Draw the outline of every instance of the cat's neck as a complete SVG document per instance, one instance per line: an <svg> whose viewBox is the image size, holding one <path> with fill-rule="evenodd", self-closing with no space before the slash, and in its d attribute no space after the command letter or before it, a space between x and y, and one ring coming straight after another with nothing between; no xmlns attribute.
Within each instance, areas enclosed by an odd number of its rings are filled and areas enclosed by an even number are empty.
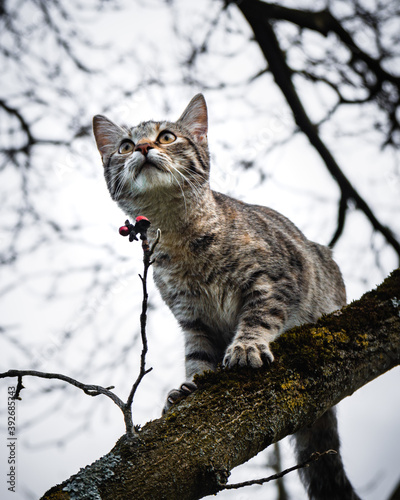
<svg viewBox="0 0 400 500"><path fill-rule="evenodd" d="M143 215L149 219L154 230L160 228L165 238L168 234L168 237L180 239L185 237L185 233L190 233L199 228L205 225L204 223L215 215L215 209L216 203L212 192L208 185L197 191L190 191L182 193L181 191L171 192L156 191L135 196L134 201L130 200L129 205L125 204L120 204L124 211L133 219L139 215Z"/></svg>

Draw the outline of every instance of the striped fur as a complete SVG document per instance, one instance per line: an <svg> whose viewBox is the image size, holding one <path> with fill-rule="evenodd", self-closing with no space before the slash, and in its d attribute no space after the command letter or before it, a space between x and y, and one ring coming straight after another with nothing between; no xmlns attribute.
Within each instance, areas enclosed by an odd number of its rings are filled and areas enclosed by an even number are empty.
<svg viewBox="0 0 400 500"><path fill-rule="evenodd" d="M199 94L193 98L177 122L145 122L131 129L118 127L101 115L94 118L94 131L105 169L105 177L111 196L130 217L144 215L151 220L153 228L161 228L162 237L155 254L154 280L164 300L174 314L184 333L187 382L169 394L165 409L169 408L178 397L185 396L196 387L191 383L195 374L215 369L219 362L228 368L238 365L257 368L274 360L269 344L286 330L296 325L317 320L321 315L342 307L346 302L345 288L339 269L333 260L329 249L310 241L285 217L269 208L246 204L210 189L209 184L210 163L207 142L207 110L203 96ZM325 451L312 442L312 432L298 434L299 447L308 451ZM346 480L339 454L335 466ZM326 500L322 497L309 490L310 498ZM304 482L314 484L308 472ZM355 498L338 494L334 498ZM120 151L124 143L129 152ZM333 425L333 435L337 438L336 429Z"/></svg>

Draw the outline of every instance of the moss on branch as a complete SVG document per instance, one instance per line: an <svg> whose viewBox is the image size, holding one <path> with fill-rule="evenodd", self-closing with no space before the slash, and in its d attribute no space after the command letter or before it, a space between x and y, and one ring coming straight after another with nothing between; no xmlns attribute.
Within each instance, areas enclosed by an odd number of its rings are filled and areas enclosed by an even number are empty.
<svg viewBox="0 0 400 500"><path fill-rule="evenodd" d="M339 401L381 374L400 363L400 270L396 270L379 287L343 309L320 319L316 324L297 327L284 334L272 346L277 361L268 369L253 370L245 369L207 373L197 379L198 391L190 397L174 406L166 417L147 423L136 437L122 436L111 452L44 495L43 500L67 498L127 499L197 499L217 492L226 481L232 468L246 461L266 447L312 422ZM95 496L83 497L80 492L86 483ZM76 492L70 485L76 484Z"/></svg>

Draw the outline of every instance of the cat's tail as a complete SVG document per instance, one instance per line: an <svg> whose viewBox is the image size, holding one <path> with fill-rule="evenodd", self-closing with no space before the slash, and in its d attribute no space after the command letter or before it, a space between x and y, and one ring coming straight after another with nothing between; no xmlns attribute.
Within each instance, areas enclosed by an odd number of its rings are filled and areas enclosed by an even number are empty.
<svg viewBox="0 0 400 500"><path fill-rule="evenodd" d="M295 441L295 451L297 460L299 463L307 460L315 452L323 452L330 449L337 451L337 454L327 455L312 464L308 467L300 470L300 477L308 493L310 500L360 500L360 498L355 492L345 472L340 453L340 444L337 426L336 412L334 408L331 408L310 427L303 428L294 435Z"/></svg>

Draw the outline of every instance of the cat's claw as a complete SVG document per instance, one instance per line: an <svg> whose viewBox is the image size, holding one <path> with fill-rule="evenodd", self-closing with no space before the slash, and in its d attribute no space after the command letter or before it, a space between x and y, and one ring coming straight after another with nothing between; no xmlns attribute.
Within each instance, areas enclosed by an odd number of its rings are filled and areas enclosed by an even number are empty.
<svg viewBox="0 0 400 500"><path fill-rule="evenodd" d="M162 414L164 415L171 407L174 404L178 401L188 396L194 392L197 388L196 384L187 381L182 384L179 389L173 389L168 393L166 402L164 406Z"/></svg>
<svg viewBox="0 0 400 500"><path fill-rule="evenodd" d="M273 355L269 347L269 344L260 342L252 343L236 342L229 346L224 357L223 362L224 368L232 368L236 366L243 367L247 366L253 368L259 368L264 365L268 365L272 363L274 359Z"/></svg>

